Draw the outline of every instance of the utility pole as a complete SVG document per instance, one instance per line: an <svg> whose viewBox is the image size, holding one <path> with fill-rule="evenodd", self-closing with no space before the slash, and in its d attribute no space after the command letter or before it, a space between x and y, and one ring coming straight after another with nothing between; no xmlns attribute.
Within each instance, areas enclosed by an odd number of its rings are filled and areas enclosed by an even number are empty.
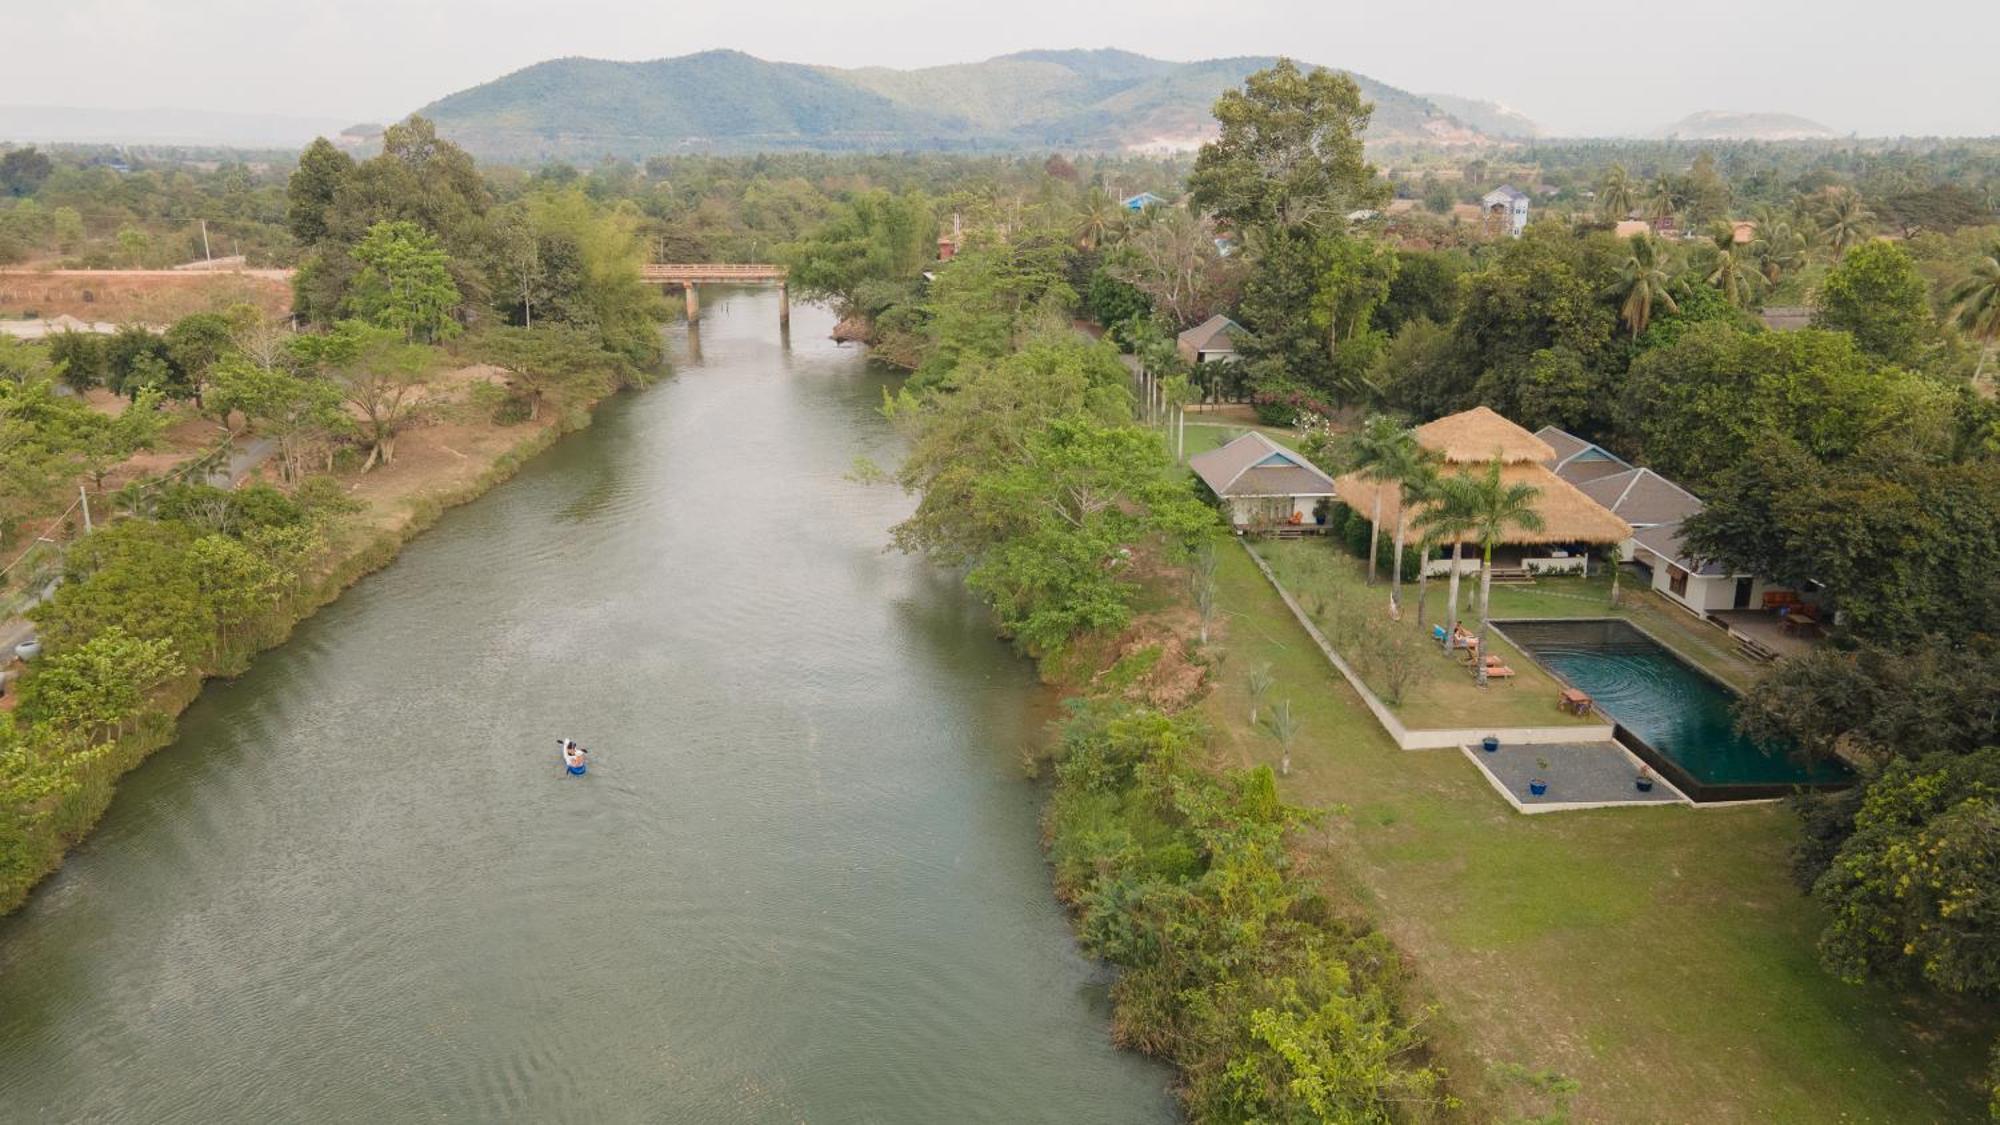
<svg viewBox="0 0 2000 1125"><path fill-rule="evenodd" d="M94 531L87 492L84 486L79 485L79 491L85 534L89 534Z"/></svg>
<svg viewBox="0 0 2000 1125"><path fill-rule="evenodd" d="M204 250L204 260L212 265L212 254L211 254L205 218L200 220L200 226Z"/></svg>

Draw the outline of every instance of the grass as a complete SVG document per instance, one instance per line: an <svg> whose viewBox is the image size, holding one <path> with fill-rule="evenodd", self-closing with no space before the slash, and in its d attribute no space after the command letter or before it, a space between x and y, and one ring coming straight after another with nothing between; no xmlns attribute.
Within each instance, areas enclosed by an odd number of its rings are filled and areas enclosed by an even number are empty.
<svg viewBox="0 0 2000 1125"><path fill-rule="evenodd" d="M1410 958L1418 993L1439 1006L1427 1029L1476 1121L1549 1111L1549 1098L1509 1075L1551 1069L1581 1082L1569 1109L1574 1121L1938 1121L1984 1118L1981 1074L1995 1025L1990 1010L1841 984L1818 967L1813 946L1823 918L1789 881L1785 865L1796 822L1784 806L1768 804L1705 810L1666 806L1527 817L1511 812L1457 751L1399 751L1328 664L1242 550L1223 551L1218 576L1226 649L1207 708L1224 765L1277 764L1278 746L1248 724L1248 671L1268 663L1277 680L1268 700L1290 699L1303 726L1283 793L1293 802L1340 811L1304 841L1301 859L1336 899L1371 916ZM1507 612L1569 604L1552 596L1573 589L1553 582L1525 590Z"/></svg>
<svg viewBox="0 0 2000 1125"><path fill-rule="evenodd" d="M1295 450L1300 434L1288 427L1250 425L1221 421L1216 422L1198 421L1200 414L1191 411L1187 417L1185 440L1185 455L1190 456L1220 447L1254 429L1280 445ZM1169 432L1169 441L1174 436Z"/></svg>
<svg viewBox="0 0 2000 1125"><path fill-rule="evenodd" d="M1561 686L1525 654L1497 635L1487 638L1492 649L1517 675L1479 687L1463 652L1448 653L1433 643L1420 648L1427 671L1391 709L1411 728L1445 728L1582 725L1602 720L1565 713L1555 705ZM1417 591L1414 582L1405 584L1402 622L1386 621L1387 577L1374 587L1366 585L1365 564L1324 539L1261 543L1257 547L1291 594L1304 606L1322 632L1341 648L1340 630L1334 619L1342 612L1360 612L1381 619L1381 627L1403 629L1421 640L1430 636L1430 625L1447 621L1447 585L1435 581L1428 600L1427 623L1419 625L1416 612ZM1360 671L1371 690L1387 701L1380 675L1364 665ZM1476 589L1476 582L1465 582L1465 590Z"/></svg>

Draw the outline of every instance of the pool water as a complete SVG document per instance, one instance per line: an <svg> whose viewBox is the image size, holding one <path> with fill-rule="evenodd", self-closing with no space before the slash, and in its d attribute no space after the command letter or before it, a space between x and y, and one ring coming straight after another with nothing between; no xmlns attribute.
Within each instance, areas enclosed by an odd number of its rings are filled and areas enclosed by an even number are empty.
<svg viewBox="0 0 2000 1125"><path fill-rule="evenodd" d="M1851 772L1838 761L1804 761L1780 748L1765 748L1737 733L1734 723L1735 691L1692 666L1643 631L1623 620L1606 619L1581 621L1513 621L1495 624L1515 643L1576 688L1590 695L1601 711L1681 769L1700 786L1781 788L1799 785L1836 784L1851 779Z"/></svg>

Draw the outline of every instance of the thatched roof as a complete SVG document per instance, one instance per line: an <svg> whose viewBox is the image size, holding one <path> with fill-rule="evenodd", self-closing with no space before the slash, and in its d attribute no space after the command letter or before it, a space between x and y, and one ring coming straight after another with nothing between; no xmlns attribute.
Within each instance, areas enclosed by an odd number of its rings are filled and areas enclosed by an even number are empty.
<svg viewBox="0 0 2000 1125"><path fill-rule="evenodd" d="M1632 534L1631 526L1537 462L1503 463L1501 477L1506 484L1527 483L1539 490L1534 505L1544 521L1542 530L1533 532L1513 528L1502 542L1531 545L1580 543L1599 544L1620 543ZM1350 472L1336 479L1336 489L1341 500L1363 515L1373 515L1377 485ZM1395 527L1400 507L1398 491L1392 484L1382 492L1382 523L1385 530ZM1444 472L1470 476L1486 471L1484 465L1454 463L1446 466Z"/></svg>
<svg viewBox="0 0 2000 1125"><path fill-rule="evenodd" d="M1507 464L1553 462L1557 454L1550 445L1515 423L1484 406L1479 407L1441 418L1416 428L1415 435L1419 444L1439 454L1446 462L1454 464L1483 464L1498 459Z"/></svg>

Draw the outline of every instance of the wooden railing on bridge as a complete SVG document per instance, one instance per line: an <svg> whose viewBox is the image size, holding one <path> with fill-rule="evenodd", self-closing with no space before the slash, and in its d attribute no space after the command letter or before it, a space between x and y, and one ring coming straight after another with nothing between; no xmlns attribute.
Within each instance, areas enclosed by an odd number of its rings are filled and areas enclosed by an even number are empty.
<svg viewBox="0 0 2000 1125"><path fill-rule="evenodd" d="M704 284L775 283L779 289L779 313L781 324L789 324L789 299L786 269L781 265L765 263L647 263L641 267L641 279L649 284L680 285L685 297L687 320L692 323L699 320L699 306L698 286Z"/></svg>

